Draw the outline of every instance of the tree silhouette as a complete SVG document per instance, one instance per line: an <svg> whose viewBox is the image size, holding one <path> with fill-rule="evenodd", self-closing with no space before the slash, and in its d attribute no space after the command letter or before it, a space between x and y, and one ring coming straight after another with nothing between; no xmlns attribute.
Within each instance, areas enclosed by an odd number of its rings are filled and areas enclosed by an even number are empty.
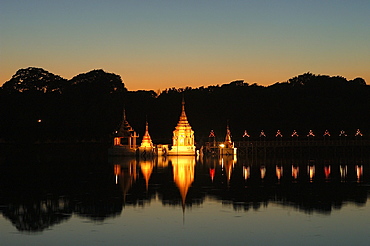
<svg viewBox="0 0 370 246"><path fill-rule="evenodd" d="M0 88L0 138L8 140L36 141L51 140L89 140L110 141L108 136L115 131L122 118L123 107L125 107L127 119L140 136L144 133L145 119L148 120L153 141L157 143L170 143L173 131L181 111L181 102L183 95L186 103L186 112L198 143L208 140L208 132L213 129L219 142L224 139L227 121L233 134L233 140L242 140L242 134L246 129L252 138L257 138L262 128L268 136L274 136L278 128L285 137L285 132L291 132L295 129L299 132L323 132L327 129L334 133L344 129L348 132L361 129L365 136L370 135L370 88L361 77L350 80L340 76L315 75L309 72L269 86L262 86L255 84L248 84L241 80L233 81L227 84L195 88L168 88L158 94L153 91L127 91L119 75L99 70L95 70L75 76L70 81L39 68L28 68L20 70Z"/></svg>
<svg viewBox="0 0 370 246"><path fill-rule="evenodd" d="M29 67L30 68L21 69L16 72L9 81L5 82L2 87L4 91L8 93L17 92L26 92L28 91L33 92L33 91L45 93L55 92L62 93L63 89L67 84L67 80L57 75L55 75L41 68Z"/></svg>

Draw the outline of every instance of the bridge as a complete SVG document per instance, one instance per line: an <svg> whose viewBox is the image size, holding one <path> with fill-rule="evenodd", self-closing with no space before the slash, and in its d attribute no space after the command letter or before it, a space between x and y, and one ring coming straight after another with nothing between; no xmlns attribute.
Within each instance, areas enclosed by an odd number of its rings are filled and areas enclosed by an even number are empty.
<svg viewBox="0 0 370 246"><path fill-rule="evenodd" d="M253 156L258 157L279 157L277 156L286 157L293 157L291 156L302 157L318 156L321 157L335 157L339 156L352 157L359 157L370 156L370 139L365 139L361 137L356 138L323 139L306 138L302 139L295 138L287 139L278 138L274 140L264 140L266 139L255 140L235 141L234 145L237 149L238 156L245 157L249 157ZM205 145L206 148L217 148L223 142L207 142Z"/></svg>

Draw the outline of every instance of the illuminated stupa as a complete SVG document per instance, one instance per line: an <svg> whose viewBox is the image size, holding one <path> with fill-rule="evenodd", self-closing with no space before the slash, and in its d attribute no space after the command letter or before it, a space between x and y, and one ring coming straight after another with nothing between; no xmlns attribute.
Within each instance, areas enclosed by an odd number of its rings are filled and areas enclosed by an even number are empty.
<svg viewBox="0 0 370 246"><path fill-rule="evenodd" d="M167 154L169 155L188 156L195 155L196 153L196 148L194 144L194 132L191 127L187 119L187 117L185 111L185 103L183 99L182 104L182 110L179 121L173 132L173 144L171 150L169 150Z"/></svg>
<svg viewBox="0 0 370 246"><path fill-rule="evenodd" d="M138 148L139 150L139 154L143 156L152 156L154 153L154 147L151 138L149 134L148 126L148 122L146 122L146 127L140 147Z"/></svg>
<svg viewBox="0 0 370 246"><path fill-rule="evenodd" d="M227 155L236 155L237 153L237 148L234 147L234 142L232 142L231 137L231 132L228 125L227 126L225 141L221 144L219 146L219 154L220 156Z"/></svg>

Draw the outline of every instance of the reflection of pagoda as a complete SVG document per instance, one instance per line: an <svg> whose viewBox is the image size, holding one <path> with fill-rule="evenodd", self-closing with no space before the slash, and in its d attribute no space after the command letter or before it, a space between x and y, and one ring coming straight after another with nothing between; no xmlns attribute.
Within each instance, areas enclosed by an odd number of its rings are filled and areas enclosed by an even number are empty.
<svg viewBox="0 0 370 246"><path fill-rule="evenodd" d="M194 157L170 157L170 159L168 159L172 162L173 170L174 180L180 192L180 193L182 200L182 205L184 210L185 206L185 202L189 187L191 187L192 184L194 180L195 158L194 160Z"/></svg>
<svg viewBox="0 0 370 246"><path fill-rule="evenodd" d="M135 155L137 150L136 139L138 136L134 130L130 125L126 119L126 115L124 110L123 115L123 120L118 131L117 130L114 139L114 143L113 147L109 149L109 154L112 155Z"/></svg>
<svg viewBox="0 0 370 246"><path fill-rule="evenodd" d="M151 138L149 134L148 127L148 122L146 122L146 127L140 147L138 148L139 150L139 154L142 156L151 156L154 154L154 150L153 145Z"/></svg>
<svg viewBox="0 0 370 246"><path fill-rule="evenodd" d="M141 171L145 180L146 184L146 189L148 192L148 189L150 177L152 173L153 169L153 165L152 161L141 161L140 164Z"/></svg>
<svg viewBox="0 0 370 246"><path fill-rule="evenodd" d="M227 180L227 184L228 186L230 185L230 181L232 174L235 162L233 156L223 156L225 157L221 157L221 165L223 170L224 168Z"/></svg>
<svg viewBox="0 0 370 246"><path fill-rule="evenodd" d="M194 131L192 130L187 118L185 111L185 103L183 99L182 104L182 110L179 121L174 131L173 132L173 142L172 149L168 151L168 155L187 156L192 156L196 154L194 142Z"/></svg>
<svg viewBox="0 0 370 246"><path fill-rule="evenodd" d="M114 157L116 158L110 160L114 166L115 182L118 185L120 185L122 190L124 202L126 201L126 196L129 191L134 183L136 182L137 176L136 170L137 168L136 158L130 159L126 159Z"/></svg>

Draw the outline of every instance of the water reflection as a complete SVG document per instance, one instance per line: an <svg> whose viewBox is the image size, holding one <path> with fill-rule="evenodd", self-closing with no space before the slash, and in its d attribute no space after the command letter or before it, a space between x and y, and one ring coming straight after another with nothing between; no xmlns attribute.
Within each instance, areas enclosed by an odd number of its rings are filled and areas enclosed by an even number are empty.
<svg viewBox="0 0 370 246"><path fill-rule="evenodd" d="M185 207L185 202L188 191L192 184L194 180L194 173L195 161L194 156L175 156L177 157L170 156L169 159L172 165L173 169L173 175L174 181L180 192L180 193L182 200L182 204L183 210Z"/></svg>
<svg viewBox="0 0 370 246"><path fill-rule="evenodd" d="M283 174L283 167L278 165L276 165L276 175L278 179L279 180L280 180Z"/></svg>
<svg viewBox="0 0 370 246"><path fill-rule="evenodd" d="M126 206L150 206L150 202L154 199L160 200L164 206L178 207L182 210L192 206L202 204L206 198L212 198L226 204L231 204L235 210L249 211L250 208L257 209L262 206L267 206L271 203L281 204L308 213L316 212L329 215L333 209L340 209L342 205L351 202L364 206L369 198L370 166L366 163L343 163L322 161L294 160L265 160L262 165L241 159L236 160L233 156L225 156L221 159L209 158L197 160L193 157L168 157L168 158L138 159L113 158L106 162L94 163L62 163L55 165L48 163L35 165L27 164L6 163L1 166L0 181L0 213L20 231L35 232L42 231L56 224L67 221L73 216L83 217L93 221L102 221L109 217L126 216L122 212Z"/></svg>
<svg viewBox="0 0 370 246"><path fill-rule="evenodd" d="M356 170L357 182L361 182L363 174L363 166L361 165L356 165Z"/></svg>
<svg viewBox="0 0 370 246"><path fill-rule="evenodd" d="M146 191L148 191L150 177L152 173L154 164L152 159L150 160L144 160L140 162L140 168L143 176L145 180L146 187Z"/></svg>
<svg viewBox="0 0 370 246"><path fill-rule="evenodd" d="M108 217L115 217L121 213L123 204L122 197L119 192L111 182L110 174L113 170L107 166L96 165L72 164L65 163L63 166L58 163L48 163L40 164L29 163L27 164L7 163L1 165L0 180L0 213L14 225L19 231L30 232L40 232L52 226L68 220L74 215L96 221L101 221Z"/></svg>
<svg viewBox="0 0 370 246"><path fill-rule="evenodd" d="M309 178L310 182L314 182L313 181L315 174L315 166L313 165L309 165L308 168Z"/></svg>
<svg viewBox="0 0 370 246"><path fill-rule="evenodd" d="M294 165L292 165L292 176L294 180L297 180L299 173L299 167Z"/></svg>
<svg viewBox="0 0 370 246"><path fill-rule="evenodd" d="M347 177L347 165L340 165L340 173L341 181L344 182L346 181Z"/></svg>

